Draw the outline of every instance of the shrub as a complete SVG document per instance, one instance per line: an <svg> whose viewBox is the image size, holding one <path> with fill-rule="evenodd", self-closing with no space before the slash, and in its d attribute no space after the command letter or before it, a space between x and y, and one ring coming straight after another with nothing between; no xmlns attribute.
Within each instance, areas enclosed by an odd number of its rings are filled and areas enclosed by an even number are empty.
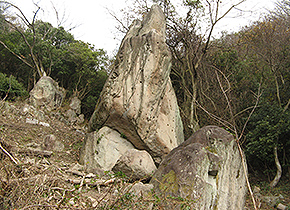
<svg viewBox="0 0 290 210"><path fill-rule="evenodd" d="M6 96L7 94L7 99L9 100L13 100L17 97L23 97L28 96L28 92L25 89L22 83L18 82L16 78L13 76L12 75L9 77L5 74L4 73L0 73L0 99L4 99Z"/></svg>

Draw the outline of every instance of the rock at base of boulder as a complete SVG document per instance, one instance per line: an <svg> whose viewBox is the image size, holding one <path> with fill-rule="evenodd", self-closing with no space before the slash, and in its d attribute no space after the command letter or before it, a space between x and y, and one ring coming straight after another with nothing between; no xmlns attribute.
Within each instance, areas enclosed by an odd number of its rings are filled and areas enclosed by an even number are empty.
<svg viewBox="0 0 290 210"><path fill-rule="evenodd" d="M95 168L99 168L105 171L109 171L113 168L117 161L126 151L130 149L134 149L134 146L130 142L125 139L121 137L120 133L108 127L104 127L97 131L89 133L86 136L84 145L80 154L80 163L87 166L86 167L89 171Z"/></svg>
<svg viewBox="0 0 290 210"><path fill-rule="evenodd" d="M119 172L123 172L129 179L133 181L138 180L147 180L147 179L152 177L153 174L156 170L157 169L152 158L149 153L144 150L141 151L136 149L129 149L125 154L121 156L112 170L116 173Z"/></svg>
<svg viewBox="0 0 290 210"><path fill-rule="evenodd" d="M238 149L237 145L233 136L223 129L216 126L206 126L195 133L186 141L169 153L162 162L150 182L154 185L154 191L165 196L179 197L187 201L192 209L217 209L222 210L227 209L229 210L244 209L246 191L247 193L245 173L243 167L242 159Z"/></svg>
<svg viewBox="0 0 290 210"><path fill-rule="evenodd" d="M129 187L129 192L136 196L138 198L142 196L144 197L148 196L149 198L149 193L150 195L152 188L153 190L153 185L151 184L144 184L141 182L136 182L138 183L131 184L123 191L127 192Z"/></svg>

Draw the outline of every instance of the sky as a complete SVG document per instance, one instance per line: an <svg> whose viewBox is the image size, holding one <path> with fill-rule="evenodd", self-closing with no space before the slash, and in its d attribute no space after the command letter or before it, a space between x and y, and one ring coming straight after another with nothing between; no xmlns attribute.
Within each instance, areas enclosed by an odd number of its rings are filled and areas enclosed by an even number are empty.
<svg viewBox="0 0 290 210"><path fill-rule="evenodd" d="M118 34L116 29L117 21L109 14L108 9L118 15L120 10L130 5L130 0L9 0L18 6L22 9L26 16L31 17L36 8L33 3L37 3L43 9L39 14L39 16L42 20L50 22L55 25L57 20L52 4L55 7L59 14L60 19L66 20L62 25L67 29L76 26L70 32L74 35L75 39L84 41L93 44L97 48L102 48L107 51L109 55L115 54L121 42L122 37ZM230 32L234 31L238 31L241 27L259 19L260 16L268 10L274 9L276 0L247 0L238 6L239 10L234 10L225 17L216 28L216 36L222 31L226 31ZM227 9L228 5L225 3L224 9ZM223 0L231 2L234 0ZM173 2L177 0L172 0Z"/></svg>

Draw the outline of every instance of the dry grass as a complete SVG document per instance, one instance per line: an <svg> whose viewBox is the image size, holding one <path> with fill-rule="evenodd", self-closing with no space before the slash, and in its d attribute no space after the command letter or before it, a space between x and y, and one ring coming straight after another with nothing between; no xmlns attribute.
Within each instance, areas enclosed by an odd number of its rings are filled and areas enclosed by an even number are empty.
<svg viewBox="0 0 290 210"><path fill-rule="evenodd" d="M121 174L113 174L94 171L94 176L86 172L84 168L74 168L77 166L79 151L82 146L84 139L84 134L78 132L76 127L67 124L56 119L54 114L48 113L42 118L45 122L50 124L50 127L27 124L25 120L28 117L36 117L21 113L23 102L11 103L2 101L0 104L0 143L13 157L17 159L17 164L6 154L0 148L0 209L71 209L161 209L169 210L172 209L189 209L190 201L184 200L180 198L165 197L152 192L147 195L136 196L131 190L135 183L129 183L126 178ZM57 139L63 143L64 149L60 152L53 151L51 155L34 152L31 149L39 147L43 142L45 136L51 134L55 135ZM276 194L281 193L285 198L283 202L290 202L290 191L289 182L285 181L279 185L276 192L271 192ZM267 192L267 185L265 184L260 188L264 194ZM247 209L252 209L250 198L247 201ZM262 209L272 209L263 203ZM255 180L251 182L257 184L257 180Z"/></svg>

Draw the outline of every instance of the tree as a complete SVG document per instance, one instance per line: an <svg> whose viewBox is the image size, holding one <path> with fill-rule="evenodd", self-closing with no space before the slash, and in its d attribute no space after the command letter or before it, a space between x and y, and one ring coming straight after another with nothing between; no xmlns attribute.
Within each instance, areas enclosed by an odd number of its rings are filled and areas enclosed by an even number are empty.
<svg viewBox="0 0 290 210"><path fill-rule="evenodd" d="M272 181L270 185L271 187L275 187L279 181L282 174L282 168L286 168L290 166L290 161L286 154L289 154L290 150L290 144L289 140L290 134L290 112L287 110L283 110L279 105L264 103L253 116L249 124L249 133L247 134L247 138L248 142L246 146L246 150L249 161L253 164L254 167L261 167L262 164L266 169L264 173L270 174L271 170L276 166L277 170L275 178ZM279 160L279 159L282 159L282 167Z"/></svg>
<svg viewBox="0 0 290 210"><path fill-rule="evenodd" d="M9 16L6 9L3 18L6 28L0 31L0 44L1 42L0 51L1 55L0 60L1 66L0 71L7 74L12 74L21 80L26 86L28 91L30 91L38 78L44 75L48 75L59 82L61 86L68 90L68 96L74 95L83 100L83 108L87 116L94 110L93 105L96 101L107 77L108 67L108 57L105 51L101 49L97 49L92 45L79 40L75 40L72 34L67 31L59 24L56 28L50 23L37 19L37 15L40 8L36 5L37 9L33 17L32 21L29 21L19 8L13 4L1 1L1 5L9 6L8 9L13 9L17 11L16 16Z"/></svg>
<svg viewBox="0 0 290 210"><path fill-rule="evenodd" d="M287 18L281 18L278 16L272 16L268 15L262 22L257 22L247 29L242 35L243 43L246 43L247 48L247 52L251 56L255 57L259 64L259 69L258 73L262 79L264 92L263 98L266 103L270 103L274 112L276 105L280 111L285 111L288 109L290 101L289 88L289 81L286 79L289 78L289 59L290 35L287 22ZM277 184L282 174L282 168L278 157L279 141L279 129L283 126L272 120L270 122L265 118L268 116L262 116L266 119L261 120L264 126L268 126L266 133L269 136L267 148L270 148L273 152L277 169L276 175L271 185L273 187ZM249 136L250 146L253 142L259 142L256 136L256 140ZM263 144L263 132L260 135L260 144ZM277 129L276 138L272 133L272 129ZM280 114L275 117L279 119ZM249 132L257 132L252 130ZM260 124L260 121L255 123Z"/></svg>
<svg viewBox="0 0 290 210"><path fill-rule="evenodd" d="M89 117L92 113L103 86L107 78L108 72L107 73L109 59L105 51L101 49L96 49L91 45L82 41L74 41L74 42L61 46L58 54L58 58L55 62L55 65L53 66L51 75L59 80L61 85L69 91L69 95L73 94L82 100L83 104L83 113Z"/></svg>

